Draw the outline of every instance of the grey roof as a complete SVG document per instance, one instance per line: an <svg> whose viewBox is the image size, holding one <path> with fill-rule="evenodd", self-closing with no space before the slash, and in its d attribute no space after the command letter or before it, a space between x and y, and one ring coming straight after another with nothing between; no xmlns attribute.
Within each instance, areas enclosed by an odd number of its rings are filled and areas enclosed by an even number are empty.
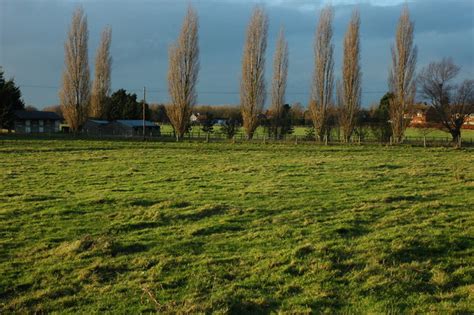
<svg viewBox="0 0 474 315"><path fill-rule="evenodd" d="M14 114L16 119L25 120L61 120L61 117L57 114L53 112L39 111L34 111L18 110L14 112Z"/></svg>
<svg viewBox="0 0 474 315"><path fill-rule="evenodd" d="M129 127L142 127L143 125L143 120L117 120L118 123L125 125ZM145 126L148 127L157 127L157 125L150 121L145 121Z"/></svg>
<svg viewBox="0 0 474 315"><path fill-rule="evenodd" d="M91 119L88 121L98 124L105 125L109 123L109 121L105 120L95 120Z"/></svg>

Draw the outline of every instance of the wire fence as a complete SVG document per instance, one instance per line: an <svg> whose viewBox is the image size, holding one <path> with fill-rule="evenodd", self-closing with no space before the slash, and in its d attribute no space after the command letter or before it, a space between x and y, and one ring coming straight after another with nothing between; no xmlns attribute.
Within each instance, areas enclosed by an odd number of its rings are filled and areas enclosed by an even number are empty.
<svg viewBox="0 0 474 315"><path fill-rule="evenodd" d="M382 140L373 137L363 136L353 136L349 142L345 142L339 137L326 137L322 140L304 135L287 135L279 139L274 138L264 134L255 134L251 140L248 140L244 134L240 133L230 138L226 135L221 133L189 132L179 141L190 142L219 143L243 143L266 144L296 144L339 145L397 145L392 139ZM0 135L0 138L9 139L42 139L46 140L50 139L75 140L116 140L149 141L175 142L176 138L174 132L163 132L158 135L129 134L125 135L109 135L78 133L48 133L26 134L5 133ZM455 146L470 147L474 147L474 141L472 138L463 140L462 138L460 143L454 143L450 137L428 136L406 136L400 144L407 145L425 147L450 147Z"/></svg>

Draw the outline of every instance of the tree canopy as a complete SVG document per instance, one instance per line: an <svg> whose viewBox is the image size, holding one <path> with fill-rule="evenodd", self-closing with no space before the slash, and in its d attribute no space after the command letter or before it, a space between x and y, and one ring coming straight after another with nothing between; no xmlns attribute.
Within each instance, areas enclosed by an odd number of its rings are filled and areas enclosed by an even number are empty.
<svg viewBox="0 0 474 315"><path fill-rule="evenodd" d="M142 119L142 103L137 100L137 95L134 93L132 94L123 89L119 89L112 94L107 100L107 108L105 116L103 118L108 120L129 119ZM148 105L146 105L146 116L150 118L149 112Z"/></svg>
<svg viewBox="0 0 474 315"><path fill-rule="evenodd" d="M13 79L8 80L8 81L4 79L4 72L0 67L0 129L6 129L10 130L13 129L14 115L14 110L21 110L25 108L24 103L21 98L21 92L19 88L15 84Z"/></svg>

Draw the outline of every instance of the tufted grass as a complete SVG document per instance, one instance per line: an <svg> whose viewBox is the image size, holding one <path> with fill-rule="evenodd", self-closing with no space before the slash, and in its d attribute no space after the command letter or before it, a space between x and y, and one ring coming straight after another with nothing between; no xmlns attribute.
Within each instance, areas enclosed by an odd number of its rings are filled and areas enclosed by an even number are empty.
<svg viewBox="0 0 474 315"><path fill-rule="evenodd" d="M48 312L75 313L136 313L140 312L241 314L246 313L470 313L474 304L474 150L466 149L365 146L333 146L274 144L152 143L111 141L19 140L5 139L0 145L0 313Z"/></svg>

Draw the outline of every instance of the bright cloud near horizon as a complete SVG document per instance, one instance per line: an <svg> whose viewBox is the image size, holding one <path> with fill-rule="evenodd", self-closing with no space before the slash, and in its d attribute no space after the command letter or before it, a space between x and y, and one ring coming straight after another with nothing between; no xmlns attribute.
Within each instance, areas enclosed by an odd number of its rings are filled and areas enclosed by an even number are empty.
<svg viewBox="0 0 474 315"><path fill-rule="evenodd" d="M340 77L342 56L342 41L352 10L356 8L361 12L361 59L363 75L363 105L367 106L378 101L387 90L387 77L390 59L390 48L393 43L397 20L403 6L407 5L415 24L415 42L418 48L418 70L430 62L449 56L463 69L458 79L474 78L474 1L468 0L367 0L363 1L345 0L154 0L0 0L0 64L8 78L13 77L21 89L26 103L40 108L58 103L58 92L64 60L64 42L74 8L78 5L82 5L88 17L89 29L89 62L93 78L94 58L101 31L107 24L113 28L112 53L113 60L112 81L113 91L121 88L136 93L140 99L143 86L148 88L148 101L154 103L168 103L167 84L167 54L169 45L176 39L188 2L195 7L200 18L200 50L201 68L198 87L198 104L238 104L241 57L247 24L255 3L266 6L270 25L268 42L266 71L267 91L271 85L272 60L277 33L282 25L285 29L290 51L290 64L286 99L288 103L300 102L306 105L308 101L313 64L313 41L320 7L331 2L335 10L334 28L335 62L335 78Z"/></svg>

